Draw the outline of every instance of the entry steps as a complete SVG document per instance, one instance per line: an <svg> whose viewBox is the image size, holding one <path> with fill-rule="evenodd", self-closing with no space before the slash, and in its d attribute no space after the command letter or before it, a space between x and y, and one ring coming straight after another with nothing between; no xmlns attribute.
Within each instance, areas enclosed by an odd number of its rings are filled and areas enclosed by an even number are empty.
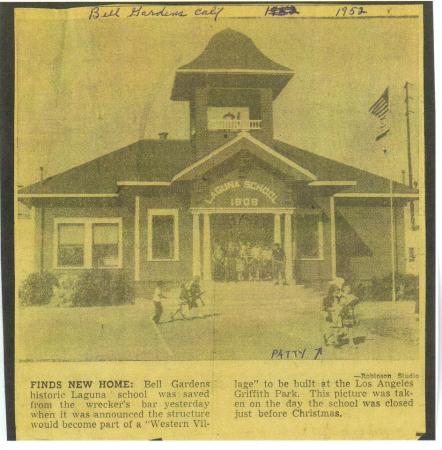
<svg viewBox="0 0 442 450"><path fill-rule="evenodd" d="M316 289L309 287L294 284L286 285L276 285L270 281L258 281L224 282L202 281L201 286L203 293L203 300L207 306L212 305L217 309L217 306L234 310L238 303L244 306L274 309L278 305L282 307L296 304L297 308L308 311L313 310L317 311L320 306L323 294ZM155 284L153 283L144 283L137 286L136 293L137 302L146 302L151 301ZM175 286L168 286L166 289L166 296L170 298L179 298L179 287Z"/></svg>
<svg viewBox="0 0 442 450"><path fill-rule="evenodd" d="M300 309L307 310L317 310L320 305L321 294L317 290L299 285L276 285L271 282L246 282L229 282L203 283L202 288L205 293L205 298L214 305L216 305L234 308L236 304L241 303L241 305L249 304L252 309L255 306L264 307L268 306L271 310L277 305L283 306L296 304Z"/></svg>

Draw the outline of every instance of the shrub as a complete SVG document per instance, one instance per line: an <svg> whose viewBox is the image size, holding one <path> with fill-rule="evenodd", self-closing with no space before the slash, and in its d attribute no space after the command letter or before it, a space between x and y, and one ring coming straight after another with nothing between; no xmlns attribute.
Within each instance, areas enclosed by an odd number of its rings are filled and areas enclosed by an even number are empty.
<svg viewBox="0 0 442 450"><path fill-rule="evenodd" d="M134 294L133 287L126 273L118 271L114 271L99 269L81 272L74 286L74 291L72 295L72 306L92 306L115 305L127 303L133 303L134 299Z"/></svg>
<svg viewBox="0 0 442 450"><path fill-rule="evenodd" d="M36 272L37 273L31 273L23 282L19 290L19 298L22 305L41 305L48 304L53 296L55 286L58 286L58 281L56 276L49 272L44 272L40 273Z"/></svg>
<svg viewBox="0 0 442 450"><path fill-rule="evenodd" d="M69 306L73 304L73 298L75 293L76 285L78 281L78 275L62 275L59 279L58 285L54 291L54 297L55 303L59 306L63 305L65 306Z"/></svg>
<svg viewBox="0 0 442 450"><path fill-rule="evenodd" d="M414 300L418 301L419 293L419 278L417 275L409 274L400 274L397 280L399 299Z"/></svg>
<svg viewBox="0 0 442 450"><path fill-rule="evenodd" d="M354 293L362 300L368 300L391 301L392 284L392 277L391 274L381 278L374 276L371 280L359 281L354 282ZM419 295L419 280L417 275L409 274L398 274L396 276L396 296L397 300L417 300Z"/></svg>

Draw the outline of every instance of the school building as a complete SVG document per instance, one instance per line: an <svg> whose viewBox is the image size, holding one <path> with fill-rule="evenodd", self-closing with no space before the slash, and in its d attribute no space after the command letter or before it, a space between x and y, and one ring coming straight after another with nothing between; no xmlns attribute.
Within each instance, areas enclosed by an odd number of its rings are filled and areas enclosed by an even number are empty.
<svg viewBox="0 0 442 450"><path fill-rule="evenodd" d="M338 276L366 279L391 274L393 265L398 273L405 273L407 260L405 208L410 201L419 197L417 191L379 176L273 139L273 103L294 76L293 71L269 59L242 33L227 29L214 35L203 52L191 62L177 69L171 96L172 101L188 102L189 108L190 135L188 140L172 140L163 132L157 140L145 139L22 189L18 193L19 200L35 210L35 270L47 270L59 273L95 269L124 270L139 286L156 280L175 281L186 280L197 274L210 281L213 276L213 244L236 239L265 246L280 242L286 254L286 276L290 283L309 284L324 282Z"/></svg>

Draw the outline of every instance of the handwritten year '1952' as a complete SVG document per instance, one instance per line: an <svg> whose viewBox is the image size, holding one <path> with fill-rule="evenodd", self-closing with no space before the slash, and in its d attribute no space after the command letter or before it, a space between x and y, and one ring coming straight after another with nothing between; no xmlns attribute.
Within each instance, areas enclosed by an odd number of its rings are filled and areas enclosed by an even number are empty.
<svg viewBox="0 0 442 450"><path fill-rule="evenodd" d="M338 8L338 9L335 16L338 17L357 16L361 16L367 14L367 11L361 6L356 6L350 7L345 6Z"/></svg>

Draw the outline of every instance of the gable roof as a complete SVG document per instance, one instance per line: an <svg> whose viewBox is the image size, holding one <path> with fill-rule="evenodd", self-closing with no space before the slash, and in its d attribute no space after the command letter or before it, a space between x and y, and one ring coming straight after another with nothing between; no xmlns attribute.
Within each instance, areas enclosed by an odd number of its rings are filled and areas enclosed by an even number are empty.
<svg viewBox="0 0 442 450"><path fill-rule="evenodd" d="M246 131L239 133L235 138L227 142L196 161L178 173L173 177L172 181L185 180L190 180L202 174L225 161L231 157L244 149L288 175L298 180L306 180L310 181L318 179L311 171L305 169L294 161L275 151L269 146L255 138Z"/></svg>
<svg viewBox="0 0 442 450"><path fill-rule="evenodd" d="M19 190L19 195L80 194L114 194L118 192L118 184L130 181L129 185L168 185L174 180L184 179L183 174L191 174L197 168L203 169L210 160L209 169L211 164L221 162L236 153L235 143L249 143L247 148L263 159L276 165L281 169L300 174L305 182L312 182L312 186L322 186L321 179L345 187L345 193L389 193L390 187L389 179L368 172L307 151L274 139L271 147L263 143L247 133L240 133L232 140L202 158L195 158L190 141L182 140L142 140L53 176ZM393 187L395 193L416 194L416 190L395 181ZM252 144L258 148L253 149Z"/></svg>

